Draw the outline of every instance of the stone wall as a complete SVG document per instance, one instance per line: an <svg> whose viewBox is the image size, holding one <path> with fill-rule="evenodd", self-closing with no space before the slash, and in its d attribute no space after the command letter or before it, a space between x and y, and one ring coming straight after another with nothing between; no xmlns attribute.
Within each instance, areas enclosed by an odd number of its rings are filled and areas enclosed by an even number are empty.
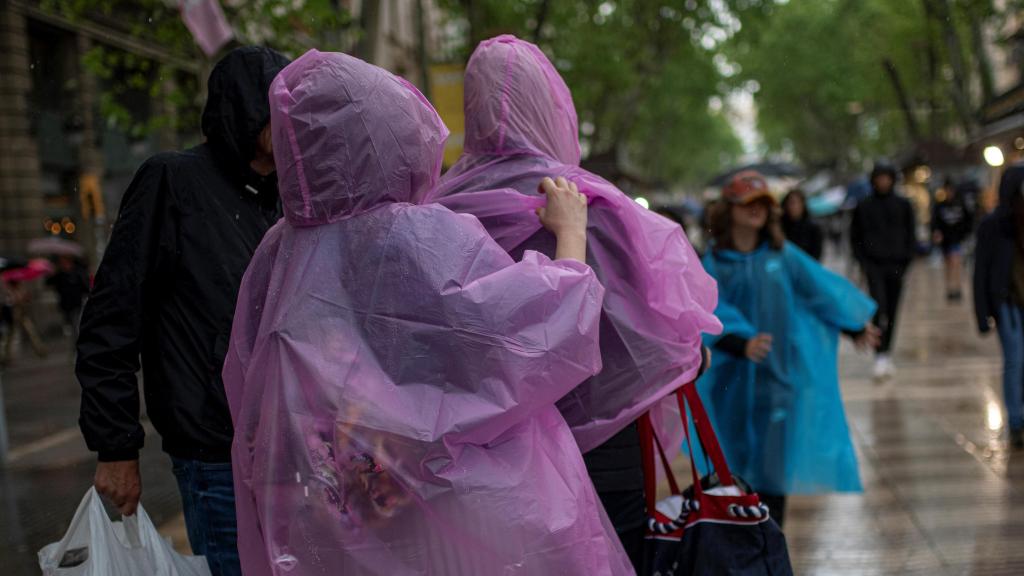
<svg viewBox="0 0 1024 576"><path fill-rule="evenodd" d="M43 218L43 199L40 189L40 171L37 147L31 132L27 101L31 86L27 25L26 17L15 7L5 1L0 0L0 99L0 256L23 256L28 240L40 236Z"/></svg>

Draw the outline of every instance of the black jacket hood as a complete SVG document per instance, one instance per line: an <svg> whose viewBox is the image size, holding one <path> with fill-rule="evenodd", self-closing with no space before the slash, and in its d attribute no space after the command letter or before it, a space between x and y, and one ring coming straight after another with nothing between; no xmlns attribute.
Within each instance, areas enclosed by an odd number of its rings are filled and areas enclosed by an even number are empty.
<svg viewBox="0 0 1024 576"><path fill-rule="evenodd" d="M275 76L291 61L279 53L267 47L248 46L235 49L217 63L209 76L207 101L202 116L202 131L213 151L229 172L234 175L245 174L254 156L257 137L270 120L268 91Z"/></svg>
<svg viewBox="0 0 1024 576"><path fill-rule="evenodd" d="M881 162L874 166L869 178L869 182L872 188L873 192L877 194L878 192L875 188L874 183L877 176L885 174L890 176L893 182L893 189L889 191L890 193L894 191L898 176L898 172L894 165Z"/></svg>

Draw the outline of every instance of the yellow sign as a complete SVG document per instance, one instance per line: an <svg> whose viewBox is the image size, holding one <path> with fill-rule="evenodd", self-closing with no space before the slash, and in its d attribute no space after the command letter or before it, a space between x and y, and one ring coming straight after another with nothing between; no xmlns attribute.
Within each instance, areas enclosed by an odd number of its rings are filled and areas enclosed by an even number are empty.
<svg viewBox="0 0 1024 576"><path fill-rule="evenodd" d="M450 132L444 154L444 167L449 167L455 163L462 153L465 128L463 106L463 89L464 69L461 65L453 64L433 65L430 69L430 82L432 102Z"/></svg>
<svg viewBox="0 0 1024 576"><path fill-rule="evenodd" d="M105 216L105 208L98 175L94 173L82 173L79 179L79 199L83 218L92 218L100 216Z"/></svg>

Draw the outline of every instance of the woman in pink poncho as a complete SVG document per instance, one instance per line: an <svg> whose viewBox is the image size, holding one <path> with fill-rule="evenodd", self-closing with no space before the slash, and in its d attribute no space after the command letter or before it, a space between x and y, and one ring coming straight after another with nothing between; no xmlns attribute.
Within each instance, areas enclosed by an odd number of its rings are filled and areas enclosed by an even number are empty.
<svg viewBox="0 0 1024 576"><path fill-rule="evenodd" d="M268 233L253 259L241 289L224 378L235 427L234 455L241 561L247 576L330 574L356 575L631 574L631 570L589 482L580 452L553 402L600 368L597 335L603 289L583 262L528 253L517 263L489 237L475 218L419 202L437 180L447 130L427 101L408 82L345 54L309 52L280 72L270 91L274 148L285 218ZM577 234L582 255L582 223Z"/></svg>
<svg viewBox="0 0 1024 576"><path fill-rule="evenodd" d="M555 238L542 228L530 211L542 201L536 190L541 178L553 174L571 180L589 198L588 261L606 289L599 336L604 369L557 403L586 456L593 480L631 556L638 562L642 547L645 517L639 439L633 422L668 394L696 377L702 362L701 332L718 333L722 327L713 315L718 292L678 225L638 205L613 185L579 167L580 157L576 115L569 89L545 55L534 45L507 35L482 42L469 60L465 82L465 152L431 196L454 211L476 214L493 238L515 258L530 250L552 255ZM677 426L673 437L663 432L664 443L681 441L682 428Z"/></svg>

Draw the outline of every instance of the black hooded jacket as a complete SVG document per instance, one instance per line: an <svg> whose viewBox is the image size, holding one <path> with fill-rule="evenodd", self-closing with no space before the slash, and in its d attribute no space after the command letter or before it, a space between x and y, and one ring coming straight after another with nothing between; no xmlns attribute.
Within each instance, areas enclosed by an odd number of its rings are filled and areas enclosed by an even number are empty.
<svg viewBox="0 0 1024 576"><path fill-rule="evenodd" d="M870 262L906 266L914 258L916 250L915 219L912 204L893 190L886 193L875 192L870 196L860 201L854 211L850 232L852 252L859 263ZM896 170L887 166L876 167L870 178L872 183L878 175L884 173L890 175L895 183L896 179Z"/></svg>
<svg viewBox="0 0 1024 576"><path fill-rule="evenodd" d="M1001 179L999 191L999 204L995 211L984 219L978 229L977 236L975 269L973 278L975 311L979 328L982 333L989 331L989 318L995 318L1000 306L1010 300L1012 292L1013 264L1016 241L1013 208L1014 197L1024 195L1024 164L1017 164L1006 169Z"/></svg>
<svg viewBox="0 0 1024 576"><path fill-rule="evenodd" d="M163 449L172 456L211 462L229 462L233 429L221 378L240 282L251 257L267 229L280 217L275 174L263 178L250 169L258 136L269 120L268 90L273 79L289 60L267 48L247 47L230 52L212 71L201 125L206 143L184 151L159 154L144 162L123 196L119 214L83 315L76 372L83 391L79 423L88 446L103 461L136 459L145 437L140 420L140 397L136 373L142 364L147 413L163 440Z"/></svg>

